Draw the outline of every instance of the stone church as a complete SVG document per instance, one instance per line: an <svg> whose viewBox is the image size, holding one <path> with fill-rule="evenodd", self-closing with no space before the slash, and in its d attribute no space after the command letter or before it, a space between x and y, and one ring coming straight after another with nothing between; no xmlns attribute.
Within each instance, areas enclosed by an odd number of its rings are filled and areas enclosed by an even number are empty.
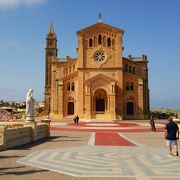
<svg viewBox="0 0 180 180"><path fill-rule="evenodd" d="M51 117L58 119L71 115L79 115L80 118L95 119L147 119L149 114L149 100L147 56L143 55L140 57L134 57L130 55L127 57L123 57L123 38L124 30L105 24L100 18L97 23L78 31L77 30L78 45L76 58L72 58L68 56L65 58L58 58L57 39L52 23L46 37L45 60L45 111L50 114Z"/></svg>

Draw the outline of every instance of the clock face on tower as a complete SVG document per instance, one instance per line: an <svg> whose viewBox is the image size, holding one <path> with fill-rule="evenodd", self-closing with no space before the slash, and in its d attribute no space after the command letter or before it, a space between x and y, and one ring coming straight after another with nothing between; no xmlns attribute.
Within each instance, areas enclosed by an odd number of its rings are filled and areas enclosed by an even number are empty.
<svg viewBox="0 0 180 180"><path fill-rule="evenodd" d="M94 60L97 62L103 62L105 59L105 53L102 51L96 51L94 54Z"/></svg>

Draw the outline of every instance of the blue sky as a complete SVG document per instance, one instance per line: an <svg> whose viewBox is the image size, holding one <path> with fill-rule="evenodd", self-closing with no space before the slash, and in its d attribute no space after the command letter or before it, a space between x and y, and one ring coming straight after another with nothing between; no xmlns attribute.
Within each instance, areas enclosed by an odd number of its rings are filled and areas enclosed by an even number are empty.
<svg viewBox="0 0 180 180"><path fill-rule="evenodd" d="M34 97L38 100L43 100L44 86L44 53L46 33L48 32L51 21L53 22L56 34L58 38L58 57L64 57L68 56L76 57L77 40L76 31L93 24L97 22L98 13L101 12L105 23L112 25L124 30L123 45L125 47L124 56L130 55L139 56L146 54L149 60L149 83L151 107L161 107L180 108L180 85L179 81L180 73L179 66L180 68L180 10L180 0L118 0L93 0L89 1L83 0L0 0L0 82L0 99L7 100L24 100L29 87L34 89Z"/></svg>

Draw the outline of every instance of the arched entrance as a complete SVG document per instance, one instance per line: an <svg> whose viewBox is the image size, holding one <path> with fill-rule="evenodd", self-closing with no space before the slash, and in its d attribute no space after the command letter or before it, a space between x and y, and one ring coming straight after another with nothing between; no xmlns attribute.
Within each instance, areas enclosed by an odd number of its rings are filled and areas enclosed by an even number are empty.
<svg viewBox="0 0 180 180"><path fill-rule="evenodd" d="M74 102L68 102L68 115L73 115L74 113Z"/></svg>
<svg viewBox="0 0 180 180"><path fill-rule="evenodd" d="M105 100L103 99L96 99L96 111L105 111Z"/></svg>
<svg viewBox="0 0 180 180"><path fill-rule="evenodd" d="M106 91L105 91L101 89L100 89L96 91L94 95L94 105L96 113L102 112L100 113L106 112L104 111L108 108L106 108L107 104L107 96Z"/></svg>
<svg viewBox="0 0 180 180"><path fill-rule="evenodd" d="M133 102L127 102L126 107L126 114L129 115L134 115L134 107Z"/></svg>

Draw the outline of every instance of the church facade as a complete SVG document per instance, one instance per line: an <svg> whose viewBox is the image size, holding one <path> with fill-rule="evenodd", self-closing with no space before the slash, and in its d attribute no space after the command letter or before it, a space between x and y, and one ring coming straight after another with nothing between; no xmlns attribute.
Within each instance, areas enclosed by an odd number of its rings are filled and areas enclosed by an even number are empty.
<svg viewBox="0 0 180 180"><path fill-rule="evenodd" d="M106 24L99 20L98 22L77 32L78 43L77 54L77 58L72 58L68 56L65 58L58 58L57 39L52 23L46 38L45 61L45 111L50 114L53 118L59 119L71 115L79 115L80 118L95 119L147 119L149 114L149 100L148 77L148 63L147 56L143 55L140 57L134 57L130 55L127 57L123 57L123 44L122 46L124 30Z"/></svg>

